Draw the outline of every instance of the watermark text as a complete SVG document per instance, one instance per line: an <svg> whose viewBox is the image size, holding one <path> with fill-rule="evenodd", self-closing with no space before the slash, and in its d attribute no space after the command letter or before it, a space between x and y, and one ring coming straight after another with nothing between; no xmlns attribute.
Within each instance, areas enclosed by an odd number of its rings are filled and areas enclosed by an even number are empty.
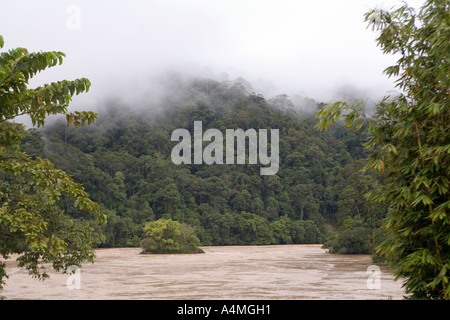
<svg viewBox="0 0 450 320"><path fill-rule="evenodd" d="M260 175L273 175L277 173L279 168L279 129L270 129L270 143L268 140L268 129L259 129L258 132L254 129L225 129L225 157L224 154L224 140L222 132L217 129L208 129L203 134L202 121L194 121L194 125L193 142L190 132L186 129L178 129L174 130L171 136L171 141L180 141L172 150L171 159L176 164L224 164L224 157L226 164L245 164L247 156L249 165L259 163L264 166L260 168ZM246 150L246 141L248 141L248 157ZM211 142L203 148L203 142ZM270 156L268 153L268 145L270 144ZM193 144L193 156L192 153L192 142Z"/></svg>

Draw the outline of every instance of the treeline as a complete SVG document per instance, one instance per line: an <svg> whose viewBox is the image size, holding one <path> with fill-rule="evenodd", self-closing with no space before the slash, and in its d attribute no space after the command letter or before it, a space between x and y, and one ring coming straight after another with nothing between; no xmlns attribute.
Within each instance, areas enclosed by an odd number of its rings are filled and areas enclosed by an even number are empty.
<svg viewBox="0 0 450 320"><path fill-rule="evenodd" d="M311 99L307 99L309 113L300 105L296 105L284 94L269 100L248 91L239 83L222 83L205 79L196 79L191 81L173 84L168 94L154 105L144 103L140 106L129 107L124 103L112 102L98 112L99 118L95 124L81 128L67 127L64 121L56 122L40 131L30 130L31 135L23 141L23 147L29 154L48 158L58 167L73 175L75 181L81 183L94 201L98 202L109 217L106 225L92 225L104 235L100 247L138 246L144 236L143 226L147 223L161 218L174 220L192 227L203 245L216 245L314 243L327 243L332 251L344 253L365 253L371 250L380 235L379 228L387 208L369 203L363 197L364 193L378 187L380 182L376 176L360 171L364 162L364 131L355 132L339 125L324 134L315 129L314 109L311 110ZM169 139L174 129L183 128L193 131L194 120L203 122L203 129L216 128L223 132L227 129L280 129L280 168L276 175L260 176L259 165L174 165L171 160L171 150L177 143ZM87 215L73 207L69 198L60 203L72 217L87 219Z"/></svg>

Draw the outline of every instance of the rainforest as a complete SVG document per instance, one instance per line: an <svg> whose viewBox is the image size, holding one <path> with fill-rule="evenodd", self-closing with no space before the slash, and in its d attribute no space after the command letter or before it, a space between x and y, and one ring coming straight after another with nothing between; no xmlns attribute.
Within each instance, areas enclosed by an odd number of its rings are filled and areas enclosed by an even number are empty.
<svg viewBox="0 0 450 320"><path fill-rule="evenodd" d="M172 75L170 89L156 105L143 101L142 105L131 106L117 99L110 99L98 112L99 116L95 124L78 128L68 127L65 120L57 120L40 130L30 129L29 134L22 142L22 149L30 155L48 158L59 168L70 174L75 181L79 182L108 217L106 224L90 223L103 237L96 245L102 247L139 246L144 237L143 227L146 223L160 219L172 219L193 228L202 245L322 244L327 243L332 252L349 253L371 253L384 234L380 227L387 208L364 200L364 194L379 187L382 181L375 174L360 171L364 164L364 131L355 131L340 124L323 133L314 128L317 122L313 115L325 104L306 97L295 97L294 102L285 94L269 99L248 90L249 84L244 80L221 82L205 78L194 78L183 82ZM228 129L279 129L279 171L274 175L260 175L260 167L249 164L174 164L171 159L171 152L177 142L171 141L171 133L178 128L185 128L193 134L195 121L202 121L203 129L216 128L224 132ZM70 199L62 198L60 205L74 219L89 220L89 215L73 206Z"/></svg>
<svg viewBox="0 0 450 320"><path fill-rule="evenodd" d="M49 277L49 272L73 273L85 262L94 262L97 250L119 263L131 264L132 259L114 257L128 251L142 262L171 261L185 273L187 259L207 260L224 269L230 261L228 275L235 275L235 261L245 263L243 274L253 276L256 260L260 266L272 259L264 276L277 285L293 285L295 270L304 270L309 258L296 250L317 250L321 259L342 259L349 268L339 269L346 274L339 286L362 271L355 261L371 257L370 280L375 280L379 264L389 264L409 299L450 299L450 249L450 185L449 64L450 31L449 0L407 1L389 8L352 1L309 2L274 1L242 2L167 1L100 4L86 1L73 6L54 1L47 5L6 3L0 40L0 277L0 291L6 286L10 267L18 267L41 281ZM316 284L328 290L335 264L312 264L314 272L323 274ZM259 251L257 259L245 257L240 252ZM181 284L159 277L170 289ZM109 278L119 279L118 273L106 267ZM214 249L224 260L208 256ZM28 288L19 284L18 297ZM241 282L231 286L240 289Z"/></svg>

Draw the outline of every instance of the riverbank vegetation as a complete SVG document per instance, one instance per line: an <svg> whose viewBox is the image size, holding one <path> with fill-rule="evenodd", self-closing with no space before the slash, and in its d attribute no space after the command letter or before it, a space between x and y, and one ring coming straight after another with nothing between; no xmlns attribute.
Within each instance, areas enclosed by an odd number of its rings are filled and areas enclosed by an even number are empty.
<svg viewBox="0 0 450 320"><path fill-rule="evenodd" d="M449 106L449 1L428 0L419 12L405 5L391 12L379 9L368 12L365 19L379 34L377 41L383 52L398 55L398 62L384 71L389 76L397 77L398 95L386 97L374 107L353 101L341 101L329 104L298 96L292 97L282 94L269 98L256 93L245 79L222 81L199 78L188 79L174 75L165 78L165 94L139 100L132 105L114 97L98 108L99 120L90 126L78 128L97 119L97 114L92 112L67 112L73 95L88 91L90 84L88 79L64 80L30 89L27 82L39 72L62 63L65 54L56 51L32 53L21 47L0 54L0 254L3 260L15 253L20 254L19 265L41 280L48 276L39 267L39 261L50 262L55 270L64 272L67 266L93 260L95 247L143 246L144 252L161 253L197 252L199 245L249 245L322 243L333 253L353 254L374 253L390 262L396 269L397 276L405 279L406 293L417 299L450 299L450 249L449 190L450 161ZM193 133L194 121L201 121L204 129L279 129L279 169L275 175L260 175L260 164L176 165L171 160L171 151L175 144L170 138L174 129L183 128ZM27 130L13 120L22 115L29 115L36 129ZM5 264L0 260L0 290L6 277ZM48 115L64 115L64 119L48 124ZM0 49L5 44L0 35Z"/></svg>
<svg viewBox="0 0 450 320"><path fill-rule="evenodd" d="M327 243L333 252L368 253L375 247L374 235L386 213L386 206L375 205L365 200L363 194L379 186L380 180L373 174L359 171L364 165L365 152L362 144L365 138L364 130L357 132L340 124L328 132L320 132L313 127L317 124L314 114L322 104L304 97L290 99L286 94L269 99L249 91L249 83L242 79L232 82L220 82L208 79L192 79L183 81L171 75L167 95L157 103L133 106L117 101L111 101L98 111L99 119L92 126L75 129L57 121L41 130L32 130L21 146L29 153L49 158L55 165L71 174L85 189L109 217L106 225L91 224L105 239L96 245L103 247L138 246L145 237L144 225L159 219L171 219L188 225L194 229L202 245L247 245ZM177 128L193 129L193 121L202 121L204 131L210 128L224 129L280 129L280 168L276 175L260 176L260 164L176 165L171 161L171 151L176 142L170 140L171 133ZM75 219L90 219L84 212L72 207L68 198L59 203ZM334 233L339 241L327 240Z"/></svg>
<svg viewBox="0 0 450 320"><path fill-rule="evenodd" d="M448 213L450 205L449 191L450 161L450 108L449 99L450 5L448 0L428 0L418 12L406 4L393 11L376 9L366 13L366 19L373 28L379 32L377 42L385 54L395 54L398 58L396 64L385 69L385 73L390 77L396 77L396 87L403 92L396 97L386 98L377 105L371 115L366 114L360 105L341 101L328 105L317 114L320 118L319 128L324 129L342 116L348 125L358 126L367 125L367 149L370 153L365 169L379 171L385 178L385 185L368 193L370 199L379 203L390 203L385 225L388 235L376 252L388 260L396 270L396 275L405 279L405 290L414 299L450 299L450 219Z"/></svg>

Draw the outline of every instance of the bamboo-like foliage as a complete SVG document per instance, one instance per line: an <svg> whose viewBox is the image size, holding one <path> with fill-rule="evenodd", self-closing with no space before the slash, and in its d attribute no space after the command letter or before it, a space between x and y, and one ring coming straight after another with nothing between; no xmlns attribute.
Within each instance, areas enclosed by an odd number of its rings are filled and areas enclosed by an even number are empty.
<svg viewBox="0 0 450 320"><path fill-rule="evenodd" d="M406 5L391 11L376 9L365 14L366 20L373 29L379 32L377 43L385 54L398 54L399 58L396 64L385 69L385 74L396 78L396 87L402 92L397 97L385 97L376 107L375 112L371 115L364 114L360 104L341 101L327 105L316 114L320 120L317 127L323 130L343 116L348 125L368 124L369 137L366 146L370 153L366 168L380 171L386 178L386 185L382 189L369 192L368 197L375 201L389 201L390 209L385 225L391 236L379 247L378 252L389 260L396 269L396 277L404 279L405 291L414 299L450 299L450 218L448 211L450 204L450 73L449 66L450 44L450 15L449 2L445 0L428 0L418 12Z"/></svg>

